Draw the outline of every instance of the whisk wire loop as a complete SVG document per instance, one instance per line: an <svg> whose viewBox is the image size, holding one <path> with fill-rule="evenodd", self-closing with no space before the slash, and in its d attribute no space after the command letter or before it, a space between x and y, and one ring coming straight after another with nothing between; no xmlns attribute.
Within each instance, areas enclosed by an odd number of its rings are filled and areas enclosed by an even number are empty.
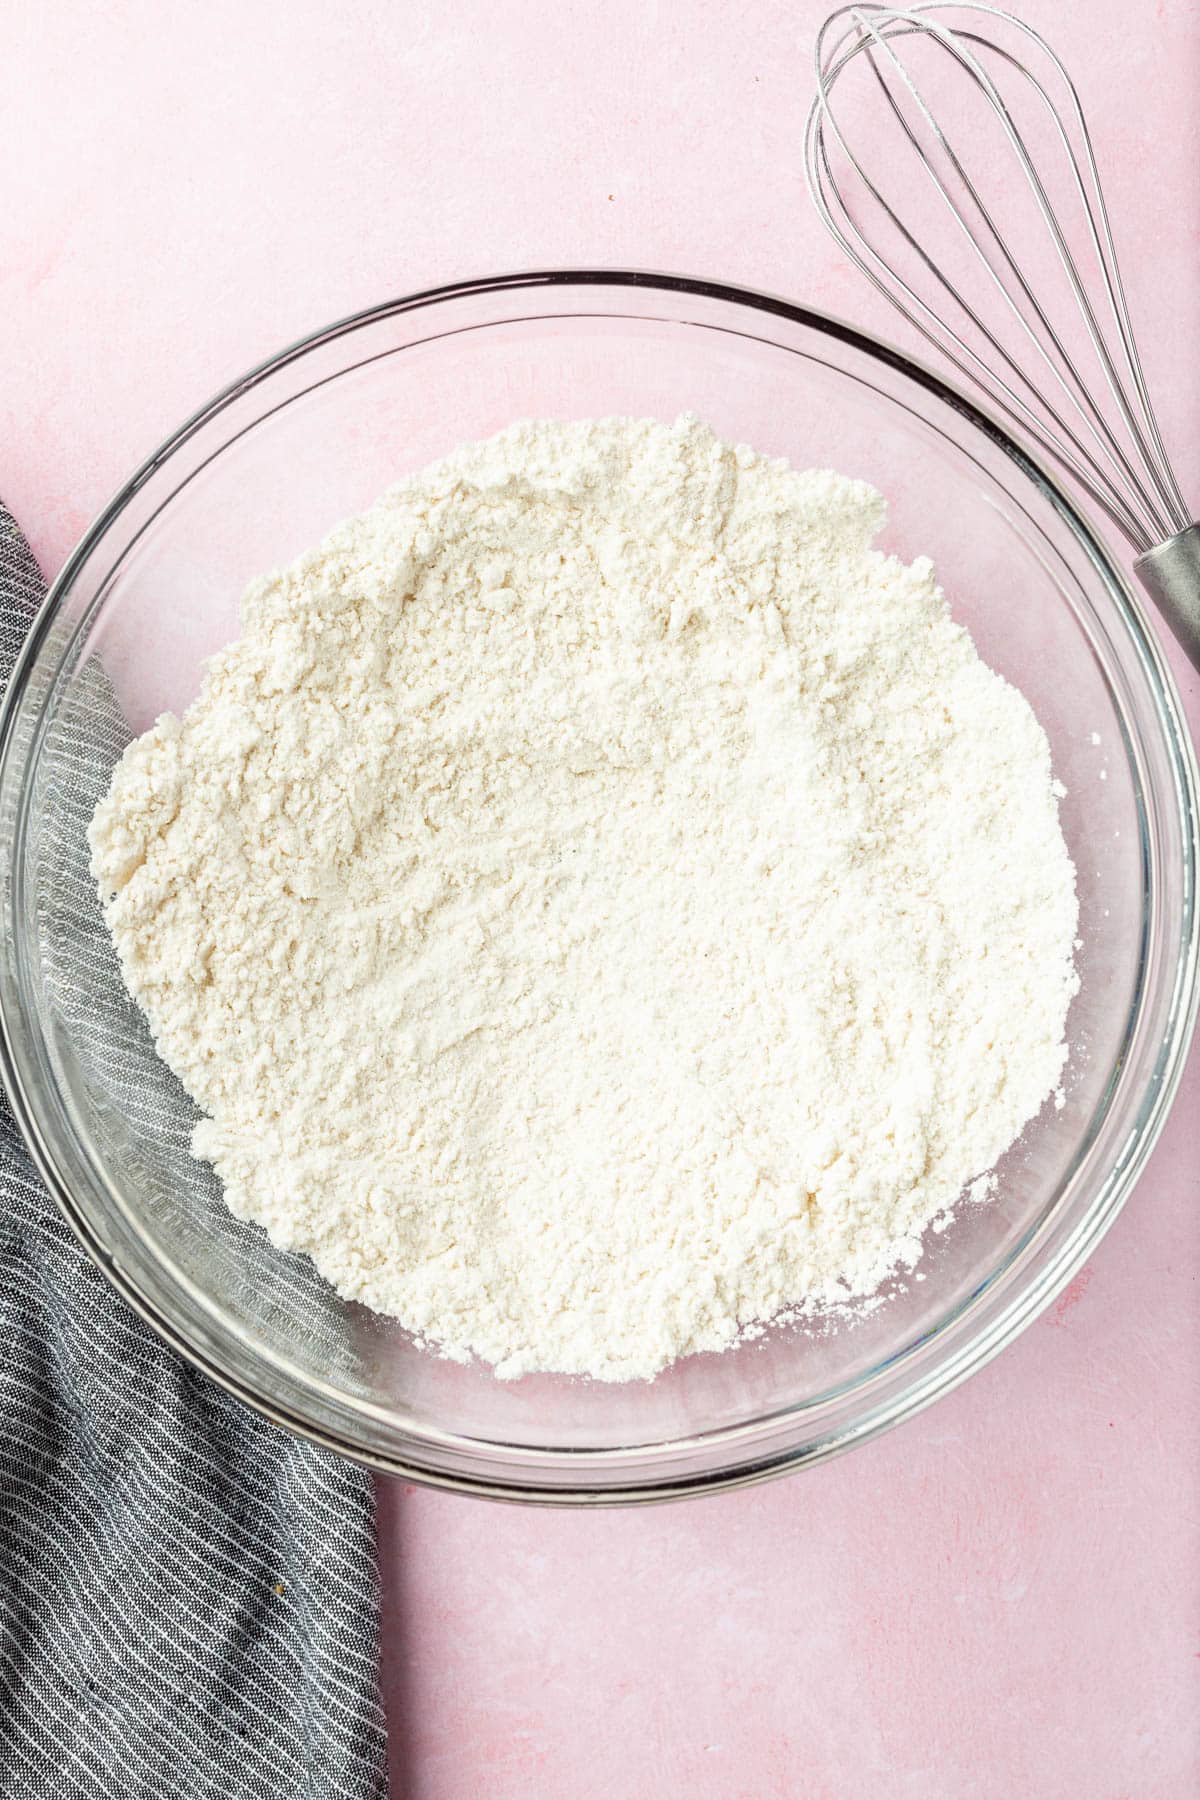
<svg viewBox="0 0 1200 1800"><path fill-rule="evenodd" d="M1076 90L1060 59L1033 28L994 7L934 0L908 9L863 3L843 6L826 21L815 46L817 93L805 132L805 168L814 202L827 227L860 271L958 371L983 389L993 404L1041 449L1059 461L1140 553L1187 528L1190 516L1169 464L1134 337L1091 139ZM968 81L972 95L991 110L1054 250L1076 318L1082 321L1107 400L1099 400L1066 344L1063 326L1009 242L939 112L913 74L906 39L936 48ZM986 275L981 296L968 291L875 180L834 105L834 86L861 56L913 172L933 184L967 264ZM1011 77L1042 110L1079 211L1098 280L1093 294L1018 116L1016 103L997 84ZM1062 111L1034 70L996 38L992 25L1017 32L1046 59L1062 83L1067 103ZM1032 354L1028 367L989 320L997 303L1008 332ZM904 273L882 245L878 225L884 224L908 258ZM938 14L970 15L971 26L944 24ZM851 205L845 175L852 175L860 203Z"/></svg>

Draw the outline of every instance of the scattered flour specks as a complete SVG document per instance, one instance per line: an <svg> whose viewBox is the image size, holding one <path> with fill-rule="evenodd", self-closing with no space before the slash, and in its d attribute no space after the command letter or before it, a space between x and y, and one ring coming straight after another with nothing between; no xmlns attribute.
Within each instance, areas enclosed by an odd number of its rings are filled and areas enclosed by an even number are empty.
<svg viewBox="0 0 1200 1800"><path fill-rule="evenodd" d="M205 1113L193 1146L221 1175L230 1208L313 1261L343 1293L391 1315L447 1355L484 1357L504 1376L537 1369L644 1378L687 1351L721 1349L785 1309L869 1296L998 1157L1058 1087L1077 911L1045 737L1024 698L984 666L948 611L927 559L908 567L871 549L886 509L873 489L828 472L797 473L684 420L522 424L419 473L244 597L242 638L211 661L197 702L132 743L91 826L94 871L126 979L169 1063Z"/></svg>

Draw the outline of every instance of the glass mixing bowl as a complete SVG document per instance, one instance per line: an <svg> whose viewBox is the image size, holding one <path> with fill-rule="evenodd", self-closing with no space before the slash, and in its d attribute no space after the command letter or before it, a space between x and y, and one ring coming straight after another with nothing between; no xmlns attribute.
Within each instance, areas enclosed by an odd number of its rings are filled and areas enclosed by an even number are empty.
<svg viewBox="0 0 1200 1800"><path fill-rule="evenodd" d="M975 1370L1052 1300L1113 1220L1160 1130L1186 1051L1196 995L1196 767L1158 644L1107 551L1058 486L994 424L932 374L838 322L761 294L657 275L559 272L464 284L385 305L316 334L232 386L186 424L128 482L70 558L33 627L7 697L0 742L4 917L0 985L4 1070L15 1111L52 1194L109 1279L182 1354L281 1424L384 1471L489 1495L580 1502L646 1499L735 1484L822 1459L913 1413ZM249 577L290 559L409 470L523 416L653 415L665 420L696 411L722 435L805 466L826 465L873 481L892 501L884 544L906 558L927 552L984 659L1026 692L1050 738L1079 885L1081 991L1072 1008L1065 1106L1048 1105L1000 1165L994 1198L963 1205L951 1231L929 1235L920 1271L853 1324L777 1329L735 1351L684 1360L651 1383L608 1385L541 1376L508 1383L418 1350L399 1326L339 1300L302 1260L274 1250L261 1230L230 1217L210 1172L186 1153L195 1109L155 1057L144 1023L122 989L86 869L85 824L125 740L196 694L203 659L238 633L238 598Z"/></svg>

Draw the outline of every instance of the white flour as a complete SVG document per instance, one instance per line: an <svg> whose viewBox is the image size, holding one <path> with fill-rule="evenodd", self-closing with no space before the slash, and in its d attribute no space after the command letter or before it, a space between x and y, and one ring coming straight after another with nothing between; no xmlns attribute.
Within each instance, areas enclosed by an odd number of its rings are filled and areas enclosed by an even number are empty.
<svg viewBox="0 0 1200 1800"><path fill-rule="evenodd" d="M907 568L869 548L885 512L873 489L829 473L797 474L684 420L523 424L419 474L245 597L243 638L211 661L200 697L180 722L169 715L128 749L92 825L94 868L124 973L164 1056L207 1115L193 1146L221 1175L231 1209L313 1259L330 1281L456 1358L477 1352L506 1376L543 1368L618 1379L648 1376L682 1353L721 1348L786 1307L865 1295L917 1257L921 1230L1002 1153L1056 1087L1063 1066L1076 906L1045 738L1023 697L985 668L948 612L927 559Z"/></svg>

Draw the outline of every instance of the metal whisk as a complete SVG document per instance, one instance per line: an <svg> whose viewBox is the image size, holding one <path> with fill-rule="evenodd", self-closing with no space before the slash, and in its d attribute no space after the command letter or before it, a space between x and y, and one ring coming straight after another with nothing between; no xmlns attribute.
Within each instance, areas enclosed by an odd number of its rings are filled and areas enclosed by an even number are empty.
<svg viewBox="0 0 1200 1800"><path fill-rule="evenodd" d="M1134 339L1091 140L1076 91L1061 61L1036 31L996 7L940 2L902 10L876 4L847 5L832 14L818 34L815 56L818 91L806 126L805 155L808 186L821 217L848 256L885 296L1026 438L1064 466L1137 551L1136 572L1193 661L1200 668L1200 534L1169 465ZM949 235L935 246L913 215L931 183ZM1052 253L1053 281L1033 281L1029 260L1038 233Z"/></svg>

